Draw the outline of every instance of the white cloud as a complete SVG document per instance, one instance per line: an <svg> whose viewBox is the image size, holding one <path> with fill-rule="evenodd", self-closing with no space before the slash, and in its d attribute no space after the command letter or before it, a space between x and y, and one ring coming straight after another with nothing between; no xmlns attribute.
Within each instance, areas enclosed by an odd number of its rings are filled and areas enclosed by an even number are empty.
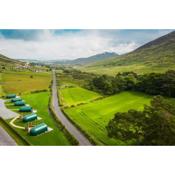
<svg viewBox="0 0 175 175"><path fill-rule="evenodd" d="M89 56L107 51L112 51L121 54L134 50L139 45L135 42L131 41L125 43L117 42L117 36L106 34L104 32L100 32L100 30L84 30L77 32L65 32L56 35L53 30L42 30L38 34L34 40L12 39L7 39L0 35L0 53L1 53L13 58L20 58L43 59L70 59Z"/></svg>

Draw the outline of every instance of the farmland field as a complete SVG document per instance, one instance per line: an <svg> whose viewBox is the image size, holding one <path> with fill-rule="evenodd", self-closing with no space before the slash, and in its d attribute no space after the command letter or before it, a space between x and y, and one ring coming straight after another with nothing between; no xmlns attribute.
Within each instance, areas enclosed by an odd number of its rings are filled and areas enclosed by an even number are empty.
<svg viewBox="0 0 175 175"><path fill-rule="evenodd" d="M129 144L123 142L119 140L109 138L107 135L107 131L105 127L106 127L109 121L109 120L113 118L115 113L118 112L125 112L131 109L143 110L144 104L149 105L151 98L152 97L141 93L131 92L122 92L122 93L107 97L101 100L99 100L83 105L75 107L64 109L64 111L69 117L72 120L84 131L94 140L97 145L124 145Z"/></svg>
<svg viewBox="0 0 175 175"><path fill-rule="evenodd" d="M71 86L75 86L76 85L81 86L85 84L85 81L82 79L78 79L78 80L73 78L72 76L68 75L66 75L62 73L61 75L60 73L58 77L57 77L59 84L58 83L59 87Z"/></svg>
<svg viewBox="0 0 175 175"><path fill-rule="evenodd" d="M90 101L98 98L102 96L97 93L80 87L75 86L77 87L72 87L60 89L58 90L61 104L64 106L68 106L75 105L82 103L86 103Z"/></svg>
<svg viewBox="0 0 175 175"><path fill-rule="evenodd" d="M5 93L16 93L18 94L25 93L33 91L40 90L48 89L49 86L51 81L51 74L46 72L41 73L29 72L6 72L2 74L2 80L3 82L2 87Z"/></svg>
<svg viewBox="0 0 175 175"><path fill-rule="evenodd" d="M158 73L163 73L170 69L174 70L175 68L175 66L174 65L170 65L166 67L165 65L164 67L158 66L152 66L143 64L139 63L141 64L124 65L118 66L117 65L113 66L105 66L101 65L95 66L80 66L82 67L77 66L76 68L79 70L86 72L98 74L105 74L109 75L114 76L118 73L121 72L127 72L135 70L134 71L134 72L140 74L144 74L153 72Z"/></svg>
<svg viewBox="0 0 175 175"><path fill-rule="evenodd" d="M29 136L26 131L20 129L14 128L17 132L18 132L29 141L33 145L70 145L69 141L67 139L63 133L58 127L48 110L49 94L50 96L49 92L42 92L38 93L28 94L22 96L22 97L26 102L26 103L31 105L34 108L32 109L36 109L37 111L38 116L42 118L43 119L36 122L39 123L43 122L53 129L53 130L47 133L37 136ZM15 124L21 125L25 125L20 121L16 121Z"/></svg>

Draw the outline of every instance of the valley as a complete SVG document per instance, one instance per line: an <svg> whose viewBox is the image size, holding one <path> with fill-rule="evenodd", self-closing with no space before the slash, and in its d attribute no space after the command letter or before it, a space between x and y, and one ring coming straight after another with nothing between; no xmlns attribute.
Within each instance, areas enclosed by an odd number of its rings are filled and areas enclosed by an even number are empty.
<svg viewBox="0 0 175 175"><path fill-rule="evenodd" d="M38 146L78 145L175 145L175 139L169 139L174 137L175 123L175 58L175 32L171 32L145 44L128 53L119 55L113 52L105 52L82 58L81 57L74 60L66 60L35 62L25 62L26 59L16 60L0 55L0 96L4 103L6 108L13 112L14 116L3 116L3 111L0 115L0 125L16 143L18 145L40 145ZM29 118L29 121L25 122L24 118ZM31 134L34 129L34 135Z"/></svg>

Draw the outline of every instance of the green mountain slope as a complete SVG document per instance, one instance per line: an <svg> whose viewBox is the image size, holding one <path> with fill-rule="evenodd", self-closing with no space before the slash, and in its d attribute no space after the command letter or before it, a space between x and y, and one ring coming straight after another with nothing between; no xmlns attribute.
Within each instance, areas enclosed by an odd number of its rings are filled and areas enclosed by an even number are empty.
<svg viewBox="0 0 175 175"><path fill-rule="evenodd" d="M7 69L11 67L14 67L19 65L23 65L25 63L17 60L12 59L1 54L0 55L0 70L5 69Z"/></svg>
<svg viewBox="0 0 175 175"><path fill-rule="evenodd" d="M103 52L105 53L98 54L85 58L80 58L73 60L72 60L71 64L81 64L81 65L85 64L94 63L98 61L106 60L112 57L116 57L119 55L113 52Z"/></svg>
<svg viewBox="0 0 175 175"><path fill-rule="evenodd" d="M169 69L175 69L175 31L168 34L150 42L140 47L134 51L108 60L99 61L90 65L79 68L83 70L96 73L104 73L113 75L114 74L121 71L121 72L130 71L134 71L138 73L157 72L163 72Z"/></svg>
<svg viewBox="0 0 175 175"><path fill-rule="evenodd" d="M69 65L86 65L94 63L98 61L106 60L111 58L113 57L117 57L118 55L117 53L113 52L106 52L98 54L88 57L80 58L79 58L72 60L51 60L46 63L53 64Z"/></svg>

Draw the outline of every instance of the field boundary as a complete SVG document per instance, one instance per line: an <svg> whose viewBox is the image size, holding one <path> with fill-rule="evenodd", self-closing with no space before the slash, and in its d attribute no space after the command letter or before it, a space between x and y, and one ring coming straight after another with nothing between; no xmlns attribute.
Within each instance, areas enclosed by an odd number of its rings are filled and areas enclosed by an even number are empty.
<svg viewBox="0 0 175 175"><path fill-rule="evenodd" d="M14 139L17 144L19 143L15 140L18 140L9 133L12 132L13 132L14 135L24 143L24 145L28 145L28 146L32 144L30 143L22 136L7 123L9 122L7 122L2 118L0 116L0 123L1 123L6 127L1 126L6 130L6 132L8 132L10 136ZM10 131L7 131L8 129Z"/></svg>
<svg viewBox="0 0 175 175"><path fill-rule="evenodd" d="M52 91L50 87L50 91L49 106L49 110L51 113L51 115L56 123L59 129L61 130L68 140L72 145L77 145L79 144L77 140L71 135L65 127L59 120L58 118L57 118L52 105Z"/></svg>

